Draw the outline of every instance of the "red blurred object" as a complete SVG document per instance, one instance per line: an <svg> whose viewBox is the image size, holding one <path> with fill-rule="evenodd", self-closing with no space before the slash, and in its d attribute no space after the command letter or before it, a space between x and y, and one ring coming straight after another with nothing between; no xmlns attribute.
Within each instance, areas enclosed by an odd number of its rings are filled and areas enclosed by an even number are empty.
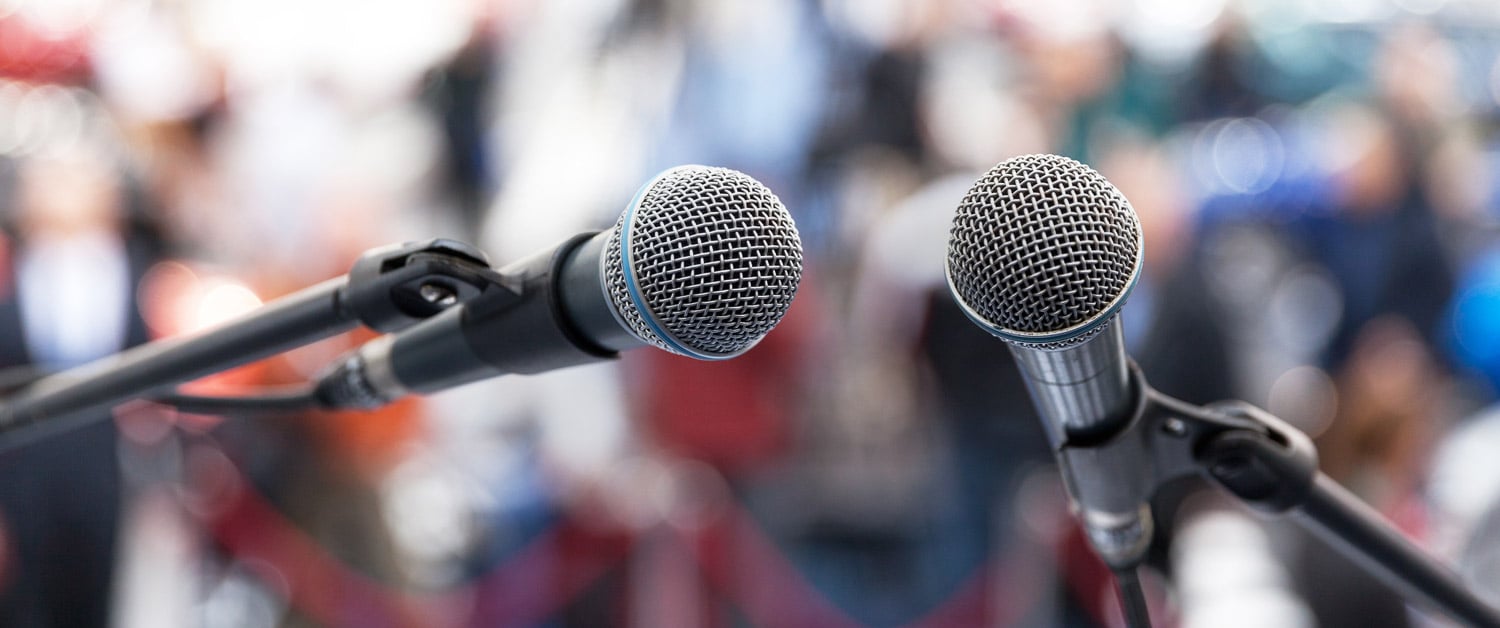
<svg viewBox="0 0 1500 628"><path fill-rule="evenodd" d="M810 301L815 299L811 282L804 278L798 297L776 329L744 356L719 362L702 362L655 350L634 352L625 357L628 371L639 378L640 405L638 416L657 444L677 456L704 462L733 477L781 459L786 453L792 437L792 412L802 393L800 373L817 324Z"/></svg>
<svg viewBox="0 0 1500 628"><path fill-rule="evenodd" d="M12 279L14 275L12 271L14 247L10 236L0 231L0 299L9 299L14 287Z"/></svg>
<svg viewBox="0 0 1500 628"><path fill-rule="evenodd" d="M427 628L450 626L530 625L548 618L576 600L627 557L634 539L620 531L581 525L564 520L476 578L453 588L433 591L416 591L387 584L353 569L300 528L259 493L244 488L252 486L232 464L221 470L229 474L230 492L221 508L210 518L210 531L223 548L246 564L260 567L256 576L285 583L288 604L327 626L378 625L399 628Z"/></svg>
<svg viewBox="0 0 1500 628"><path fill-rule="evenodd" d="M20 11L0 19L0 77L40 82L82 84L88 80L91 70L89 57L90 29L86 27L59 34L48 33L30 22Z"/></svg>

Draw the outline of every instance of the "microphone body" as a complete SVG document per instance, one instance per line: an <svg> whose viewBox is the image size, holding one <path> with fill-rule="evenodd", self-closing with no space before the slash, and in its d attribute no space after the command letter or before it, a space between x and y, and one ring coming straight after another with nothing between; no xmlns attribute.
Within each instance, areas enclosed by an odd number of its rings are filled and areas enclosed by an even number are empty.
<svg viewBox="0 0 1500 628"><path fill-rule="evenodd" d="M1154 489L1154 462L1141 432L1127 429L1141 398L1131 387L1128 363L1117 317L1106 322L1101 332L1074 346L1052 350L1013 344L1009 347L1047 432L1061 467L1065 485L1092 545L1111 565L1128 566L1144 554L1154 533L1148 501ZM1094 447L1116 438L1140 438L1135 447Z"/></svg>
<svg viewBox="0 0 1500 628"><path fill-rule="evenodd" d="M1366 506L1319 472L1311 439L1263 411L1234 401L1202 409L1151 391L1125 355L1117 312L1140 275L1143 247L1139 221L1126 199L1105 179L1082 163L1052 155L1027 155L1001 162L974 185L955 214L948 249L947 276L956 300L973 322L1010 344L1036 406L1045 421L1073 507L1097 553L1116 573L1129 624L1150 622L1132 572L1144 558L1154 530L1148 504L1159 480L1199 472L1248 504L1273 513L1294 509L1301 521L1397 587L1475 626L1500 626L1500 615L1467 589L1454 574L1428 556Z"/></svg>
<svg viewBox="0 0 1500 628"><path fill-rule="evenodd" d="M1117 319L1111 319L1098 334L1073 346L1051 350L1010 343L1009 348L1018 365L1029 392L1055 446L1072 441L1089 440L1095 436L1104 437L1118 430L1132 408L1127 361L1121 329Z"/></svg>
<svg viewBox="0 0 1500 628"><path fill-rule="evenodd" d="M1056 155L1028 155L1001 162L974 185L961 203L952 226L946 270L950 288L965 314L980 327L1007 342L1051 442L1074 508L1098 553L1114 567L1130 566L1142 557L1153 531L1148 502L1153 488L1154 467L1143 440L1138 447L1096 447L1119 438L1143 438L1141 431L1128 429L1143 395L1134 388L1117 313L1140 275L1143 246L1138 219L1126 199L1107 180L1083 164Z"/></svg>
<svg viewBox="0 0 1500 628"><path fill-rule="evenodd" d="M581 235L498 270L502 285L402 331L375 339L343 358L318 379L317 396L324 407L374 408L411 393L429 393L503 374L534 374L615 357L619 351L651 345L687 357L714 361L734 357L753 347L785 315L801 278L801 244L789 214L773 193L749 176L729 169L686 166L665 171L643 187L612 230Z"/></svg>
<svg viewBox="0 0 1500 628"><path fill-rule="evenodd" d="M617 324L611 328L592 324L602 314L609 317L596 274L592 286L578 269L590 259L597 265L600 236L584 234L499 270L504 285L402 331L372 340L335 364L318 382L318 398L325 407L375 408L407 395L429 393L504 374L531 374L612 358L617 350L643 345ZM589 321L591 334L573 321Z"/></svg>

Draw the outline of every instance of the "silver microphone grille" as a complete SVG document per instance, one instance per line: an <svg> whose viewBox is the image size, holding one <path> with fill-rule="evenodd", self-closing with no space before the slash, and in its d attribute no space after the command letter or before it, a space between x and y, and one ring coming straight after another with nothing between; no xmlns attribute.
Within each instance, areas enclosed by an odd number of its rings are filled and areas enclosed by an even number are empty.
<svg viewBox="0 0 1500 628"><path fill-rule="evenodd" d="M768 333L786 313L799 285L803 263L799 235L787 209L769 189L749 176L731 169L701 166L683 166L666 171L645 186L609 234L602 260L606 293L625 324L643 341L669 351L702 359L723 359L743 353Z"/></svg>
<svg viewBox="0 0 1500 628"><path fill-rule="evenodd" d="M970 318L1003 339L1015 343L1053 349L1073 345L1097 333L1121 305L1139 273L1142 256L1142 236L1138 218L1127 200L1112 184L1088 166L1057 155L1028 155L1008 159L995 166L970 189L958 208L951 230L946 267L950 287Z"/></svg>

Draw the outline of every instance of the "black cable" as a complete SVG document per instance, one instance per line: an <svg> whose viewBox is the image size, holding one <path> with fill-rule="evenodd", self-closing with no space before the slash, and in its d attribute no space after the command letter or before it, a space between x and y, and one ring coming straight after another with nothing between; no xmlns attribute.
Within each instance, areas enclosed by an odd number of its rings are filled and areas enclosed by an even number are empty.
<svg viewBox="0 0 1500 628"><path fill-rule="evenodd" d="M1114 572L1122 614L1127 628L1150 628L1151 624L1145 596L1136 569L1121 569Z"/></svg>
<svg viewBox="0 0 1500 628"><path fill-rule="evenodd" d="M175 393L153 397L152 401L173 407L180 412L202 414L282 413L313 409L320 405L314 394L313 386L295 385L284 387L273 387L256 389L253 394L242 396L209 396ZM0 394L8 394L20 390L53 373L32 364L0 369Z"/></svg>
<svg viewBox="0 0 1500 628"><path fill-rule="evenodd" d="M239 414L288 413L314 409L320 406L312 386L291 386L293 387L263 389L256 394L245 396L207 396L176 393L154 397L153 401L170 406L181 412L196 414Z"/></svg>

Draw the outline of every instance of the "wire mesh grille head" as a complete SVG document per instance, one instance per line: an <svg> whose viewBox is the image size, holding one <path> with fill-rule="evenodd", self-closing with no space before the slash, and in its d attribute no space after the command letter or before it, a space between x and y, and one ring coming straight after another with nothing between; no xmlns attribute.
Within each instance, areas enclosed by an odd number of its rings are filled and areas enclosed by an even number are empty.
<svg viewBox="0 0 1500 628"><path fill-rule="evenodd" d="M664 172L644 188L610 233L602 260L606 290L623 323L645 342L676 353L704 359L728 358L744 352L765 336L785 314L800 283L802 256L799 236L788 211L770 190L751 177L734 170L701 166L683 166Z"/></svg>
<svg viewBox="0 0 1500 628"><path fill-rule="evenodd" d="M1073 345L1097 333L1123 302L1139 271L1143 239L1136 214L1124 196L1106 179L1084 164L1056 155L1028 155L1005 160L993 168L972 187L959 206L951 228L947 262L949 286L971 317L1001 338L1014 343L1053 349Z"/></svg>

